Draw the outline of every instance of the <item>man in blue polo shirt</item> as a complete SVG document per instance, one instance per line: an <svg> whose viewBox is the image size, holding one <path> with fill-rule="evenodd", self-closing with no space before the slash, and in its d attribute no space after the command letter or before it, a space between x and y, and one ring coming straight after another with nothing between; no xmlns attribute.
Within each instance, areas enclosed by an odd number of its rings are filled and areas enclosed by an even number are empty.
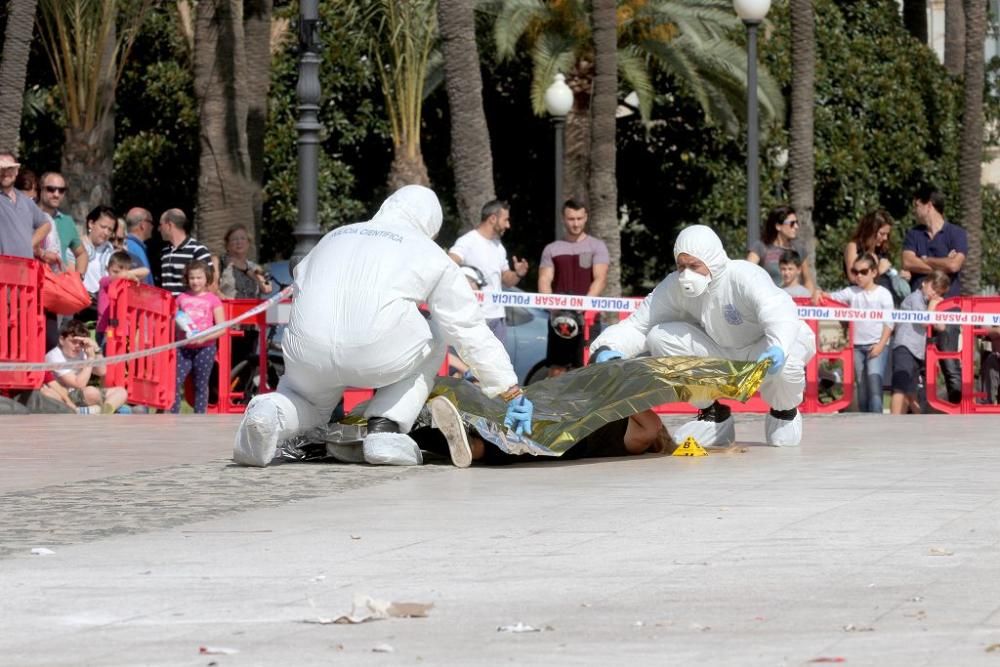
<svg viewBox="0 0 1000 667"><path fill-rule="evenodd" d="M151 238L154 225L152 214L148 210L138 207L132 207L125 216L127 233L126 242L126 249L135 263L150 270L143 280L148 285L154 285L151 262L148 257L146 242Z"/></svg>
<svg viewBox="0 0 1000 667"><path fill-rule="evenodd" d="M911 290L918 291L924 278L934 270L944 271L952 281L945 298L959 296L961 289L960 280L961 272L968 250L967 234L964 229L946 221L944 217L944 196L930 185L924 185L914 194L913 205L914 215L918 224L907 232L903 243L902 262L903 268L911 273ZM945 380L949 401L955 403L961 401L961 369L957 360L945 360L940 363ZM941 351L956 351L961 332L958 326L947 326L944 331L935 334L935 342Z"/></svg>

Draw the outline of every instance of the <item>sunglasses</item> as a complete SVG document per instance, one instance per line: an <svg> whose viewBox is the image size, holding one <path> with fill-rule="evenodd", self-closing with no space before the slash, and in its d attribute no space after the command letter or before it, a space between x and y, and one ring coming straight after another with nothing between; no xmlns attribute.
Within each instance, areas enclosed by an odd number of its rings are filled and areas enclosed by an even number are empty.
<svg viewBox="0 0 1000 667"><path fill-rule="evenodd" d="M872 269L868 268L864 268L866 269L852 269L851 272L852 275L868 275Z"/></svg>
<svg viewBox="0 0 1000 667"><path fill-rule="evenodd" d="M783 225L792 226L798 226L800 222L796 219L791 219L793 220L787 220L782 223Z"/></svg>
<svg viewBox="0 0 1000 667"><path fill-rule="evenodd" d="M67 190L67 187L49 186L45 186L45 190L50 193L54 193L65 194Z"/></svg>

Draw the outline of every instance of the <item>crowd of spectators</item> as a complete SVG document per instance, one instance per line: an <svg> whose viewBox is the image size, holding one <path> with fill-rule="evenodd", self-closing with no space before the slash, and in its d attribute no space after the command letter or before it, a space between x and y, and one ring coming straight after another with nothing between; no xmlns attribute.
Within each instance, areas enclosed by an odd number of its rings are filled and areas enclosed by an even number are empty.
<svg viewBox="0 0 1000 667"><path fill-rule="evenodd" d="M132 207L122 219L108 206L97 206L88 213L81 227L61 207L69 194L65 179L58 171L38 175L18 164L12 152L0 150L0 254L41 259L55 272L76 271L81 277L92 304L71 318L47 314L47 358L89 358L90 347L82 342L81 325L100 350L108 325L108 290L113 280L125 279L159 286L172 293L201 329L222 321L220 298L262 299L274 292L266 271L251 259L254 243L248 227L239 223L226 231L224 252L219 257L192 236L188 216L176 207L163 212L155 226L163 243L153 246L154 217L146 208ZM825 293L817 284L800 231L796 210L781 205L768 212L760 240L748 247L746 259L763 267L778 286L795 298L832 299L860 308L935 310L943 300L959 294L961 270L968 250L965 230L946 221L943 195L928 186L915 191L912 210L917 224L905 233L899 255L893 246L896 223L882 208L861 217L843 250L844 287ZM892 414L921 411L920 395L927 337L925 325L859 322L854 325L855 394L859 411L884 412L887 393ZM604 292L610 260L606 244L587 233L587 206L569 199L562 208L564 237L545 246L538 263L538 292L596 296ZM517 285L528 274L529 261L515 256L510 260L501 239L511 227L510 204L494 199L483 206L480 225L456 239L448 254L465 269L474 288L496 291ZM45 384L44 395L85 412L119 410L127 403L121 388L104 388L100 395L86 390L89 381L102 375L96 363L89 373L56 374ZM553 311L546 353L550 376L582 365L586 326L579 311ZM216 352L214 340L187 348L179 355L178 386L189 372L195 373L195 411L205 411L207 375ZM1000 329L991 333L981 359L982 385L992 403L1000 399ZM961 399L961 367L950 359L940 365L949 402ZM942 351L958 350L960 326L935 326L934 341ZM483 304L484 317L501 342L505 336L504 308ZM247 336L248 348L233 354L252 354L255 337ZM591 339L599 332L599 321L588 327Z"/></svg>

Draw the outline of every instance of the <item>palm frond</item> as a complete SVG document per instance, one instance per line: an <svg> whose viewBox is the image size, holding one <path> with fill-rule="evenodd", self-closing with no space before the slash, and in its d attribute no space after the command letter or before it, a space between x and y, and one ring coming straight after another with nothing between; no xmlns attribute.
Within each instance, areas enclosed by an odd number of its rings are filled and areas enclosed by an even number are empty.
<svg viewBox="0 0 1000 667"><path fill-rule="evenodd" d="M617 60L618 69L621 80L627 84L628 88L635 91L638 95L640 116L645 123L650 121L655 94L655 89L652 82L646 60L646 56L633 46L618 49Z"/></svg>
<svg viewBox="0 0 1000 667"><path fill-rule="evenodd" d="M516 53L518 43L534 22L542 22L549 12L547 4L542 0L504 0L500 6L500 10L494 25L494 39L497 49L497 55L501 61L512 58Z"/></svg>
<svg viewBox="0 0 1000 667"><path fill-rule="evenodd" d="M531 100L534 113L540 116L545 114L544 97L545 91L552 82L556 73L565 73L571 70L577 58L576 50L578 45L571 37L556 33L545 33L541 38L537 40L532 50L533 74L531 88Z"/></svg>

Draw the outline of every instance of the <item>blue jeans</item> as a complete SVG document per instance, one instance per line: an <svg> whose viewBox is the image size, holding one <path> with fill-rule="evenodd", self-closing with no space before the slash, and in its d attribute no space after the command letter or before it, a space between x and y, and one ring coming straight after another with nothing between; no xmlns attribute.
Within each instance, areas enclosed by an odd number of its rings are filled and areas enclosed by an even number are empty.
<svg viewBox="0 0 1000 667"><path fill-rule="evenodd" d="M881 414L883 410L883 378L889 354L888 344L879 356L873 359L868 356L874 345L855 345L854 350L855 391L859 410L863 412L877 413Z"/></svg>

